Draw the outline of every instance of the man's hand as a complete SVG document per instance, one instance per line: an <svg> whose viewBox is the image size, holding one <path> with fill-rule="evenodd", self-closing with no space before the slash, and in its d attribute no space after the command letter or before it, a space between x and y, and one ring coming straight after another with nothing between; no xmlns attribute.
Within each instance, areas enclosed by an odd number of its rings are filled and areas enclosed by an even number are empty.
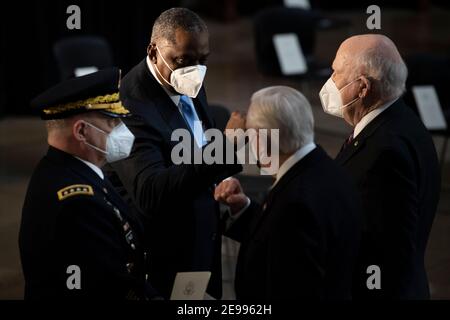
<svg viewBox="0 0 450 320"><path fill-rule="evenodd" d="M215 193L214 194L215 200L229 206L232 214L236 214L246 206L248 202L248 198L243 192L242 188L238 180L234 178L227 178L220 183L215 189Z"/></svg>
<svg viewBox="0 0 450 320"><path fill-rule="evenodd" d="M245 129L245 124L246 120L245 115L241 113L238 111L233 111L229 119L226 126L226 130L229 129L233 130L238 129L246 130Z"/></svg>
<svg viewBox="0 0 450 320"><path fill-rule="evenodd" d="M244 145L243 140L245 137L244 131L245 131L246 120L245 115L244 115L237 111L236 111L231 114L230 119L229 119L225 129L225 135L230 142L236 146L237 145ZM239 129L243 129L242 130L241 132L237 131L235 131Z"/></svg>

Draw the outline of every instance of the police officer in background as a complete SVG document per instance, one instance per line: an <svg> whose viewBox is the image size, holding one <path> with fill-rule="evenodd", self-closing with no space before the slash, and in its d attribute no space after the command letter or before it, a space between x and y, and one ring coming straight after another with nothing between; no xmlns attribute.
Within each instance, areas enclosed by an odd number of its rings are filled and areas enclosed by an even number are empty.
<svg viewBox="0 0 450 320"><path fill-rule="evenodd" d="M121 71L115 67L61 83L43 93L32 101L32 107L38 109L46 122L49 149L36 168L29 184L23 208L19 240L21 258L25 280L25 299L69 298L98 299L149 299L158 296L146 281L145 266L146 254L141 247L139 239L141 231L140 226L132 217L128 208L103 175L101 168L106 162L113 162L128 156L135 137L122 122L121 118L129 115L129 111L120 103L118 89Z"/></svg>

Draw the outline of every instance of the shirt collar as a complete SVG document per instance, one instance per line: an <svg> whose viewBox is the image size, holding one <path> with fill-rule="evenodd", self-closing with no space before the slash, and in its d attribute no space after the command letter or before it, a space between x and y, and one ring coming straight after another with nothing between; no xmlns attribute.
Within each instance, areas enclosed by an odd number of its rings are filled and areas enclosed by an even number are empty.
<svg viewBox="0 0 450 320"><path fill-rule="evenodd" d="M353 138L357 137L366 126L380 114L393 104L394 102L398 100L398 98L391 101L390 101L376 109L370 112L363 117L354 128L353 137Z"/></svg>
<svg viewBox="0 0 450 320"><path fill-rule="evenodd" d="M280 167L278 171L276 176L276 180L273 185L272 187L274 187L279 181L294 165L302 159L308 154L316 148L316 144L312 142L312 143L307 144L299 149L286 160Z"/></svg>
<svg viewBox="0 0 450 320"><path fill-rule="evenodd" d="M103 180L104 180L104 175L101 169L92 163L90 162L75 156L73 156L85 164L89 167Z"/></svg>
<svg viewBox="0 0 450 320"><path fill-rule="evenodd" d="M175 94L166 89L164 85L162 83L157 76L152 63L151 62L148 56L147 55L146 60L147 66L150 71L155 79L162 87L167 94L177 107L179 106L180 99L180 95L179 94Z"/></svg>

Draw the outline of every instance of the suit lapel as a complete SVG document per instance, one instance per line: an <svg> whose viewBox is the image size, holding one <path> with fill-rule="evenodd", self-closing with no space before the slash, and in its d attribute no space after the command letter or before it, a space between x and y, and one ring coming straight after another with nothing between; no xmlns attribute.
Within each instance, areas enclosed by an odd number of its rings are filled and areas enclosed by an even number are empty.
<svg viewBox="0 0 450 320"><path fill-rule="evenodd" d="M142 102L150 102L155 107L172 130L183 128L189 130L187 125L181 115L178 109L162 87L154 78L148 67L145 59L143 59L140 64L139 69L140 71L137 85L143 87L143 91L146 99Z"/></svg>
<svg viewBox="0 0 450 320"><path fill-rule="evenodd" d="M214 121L209 111L208 110L208 106L205 91L203 86L198 95L193 101L198 115L200 120L203 122L205 128L212 128L215 126Z"/></svg>
<svg viewBox="0 0 450 320"><path fill-rule="evenodd" d="M361 136L362 132L352 141L352 143L351 144L346 146L342 146L340 151L336 157L335 161L341 165L342 165L346 162L363 147L365 143L365 139Z"/></svg>
<svg viewBox="0 0 450 320"><path fill-rule="evenodd" d="M319 145L315 149L308 154L285 173L275 186L271 189L264 202L262 210L260 217L251 229L250 234L253 236L257 231L262 224L270 213L274 198L278 194L288 187L290 182L299 175L307 168L320 160L321 157L325 156L325 153Z"/></svg>
<svg viewBox="0 0 450 320"><path fill-rule="evenodd" d="M390 118L392 114L397 113L403 106L402 100L400 98L386 110L380 114L368 124L352 142L352 143L344 148L343 147L337 156L336 156L335 160L338 164L343 165L348 161L364 147L368 138L381 126Z"/></svg>

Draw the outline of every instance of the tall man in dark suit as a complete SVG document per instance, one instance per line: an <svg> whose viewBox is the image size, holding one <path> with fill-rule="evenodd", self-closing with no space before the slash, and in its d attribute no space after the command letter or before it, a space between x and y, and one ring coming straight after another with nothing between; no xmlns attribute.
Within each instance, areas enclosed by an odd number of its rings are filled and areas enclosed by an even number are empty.
<svg viewBox="0 0 450 320"><path fill-rule="evenodd" d="M424 255L439 197L440 179L436 151L430 135L415 114L403 102L400 96L404 93L407 69L394 43L383 35L362 35L349 38L341 44L333 64L334 73L324 86L320 93L321 101L325 112L342 117L355 129L342 148L336 160L350 175L358 187L363 206L364 229L359 264L359 272L356 276L354 298L408 299L429 299L429 289L424 264ZM374 265L380 272L372 268L368 275L367 268Z"/></svg>
<svg viewBox="0 0 450 320"><path fill-rule="evenodd" d="M206 71L205 63L209 52L209 35L205 23L192 11L182 8L173 8L162 13L155 21L146 57L123 78L120 95L128 104L133 116L124 121L136 137L134 147L129 158L113 164L110 174L114 184L138 211L145 225L150 256L150 277L156 288L166 296L170 294L177 272L192 271L212 271L208 293L217 298L221 298L221 228L218 206L213 197L213 185L243 169L238 164L177 164L172 158L172 149L179 143L171 138L173 132L178 129L189 130L195 147L200 148L205 146L205 130L216 126L209 110L202 82ZM238 116L233 121L240 121Z"/></svg>
<svg viewBox="0 0 450 320"><path fill-rule="evenodd" d="M49 149L34 171L29 184L23 208L19 239L21 258L25 279L25 299L53 299L150 299L156 294L146 280L146 256L142 242L142 229L130 214L130 209L110 184L100 168L108 161L114 161L127 156L135 139L120 119L129 115L129 111L120 103L118 89L120 73L116 67L61 83L41 94L32 103L33 107L40 110L47 124Z"/></svg>
<svg viewBox="0 0 450 320"><path fill-rule="evenodd" d="M253 95L246 122L247 128L260 129L279 129L279 160L280 166L274 183L262 207L251 201L246 197L237 180L232 178L224 181L215 190L215 198L230 206L232 215L228 225L227 235L241 242L235 281L237 298L246 300L259 299L351 299L353 269L359 247L360 228L359 219L359 202L352 184L342 169L318 146L314 144L313 117L310 105L304 96L293 88L276 86L260 90ZM270 144L270 157L274 157L274 144ZM255 153L258 159L265 158L260 150ZM261 136L257 134L258 145L261 145ZM253 147L253 151L266 149Z"/></svg>

